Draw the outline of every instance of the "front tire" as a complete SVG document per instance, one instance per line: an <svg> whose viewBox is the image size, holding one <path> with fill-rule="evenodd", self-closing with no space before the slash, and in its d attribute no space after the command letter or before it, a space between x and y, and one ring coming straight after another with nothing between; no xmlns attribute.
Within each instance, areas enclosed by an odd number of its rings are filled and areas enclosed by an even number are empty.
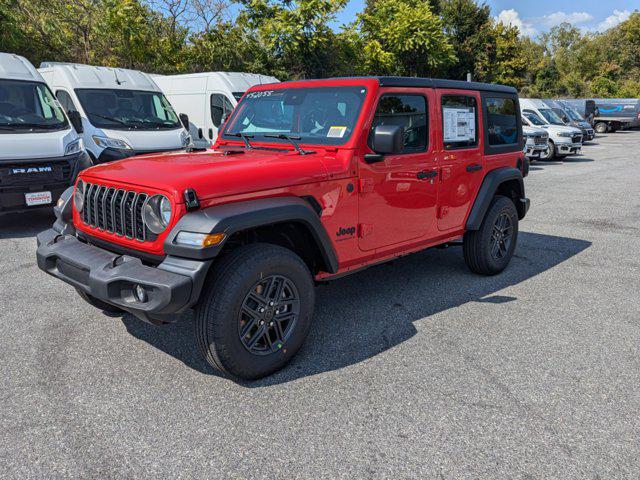
<svg viewBox="0 0 640 480"><path fill-rule="evenodd" d="M464 236L463 249L465 262L472 272L484 275L494 275L504 270L510 262L517 242L518 230L518 215L513 200L504 196L495 196L483 220L479 230L466 232Z"/></svg>
<svg viewBox="0 0 640 480"><path fill-rule="evenodd" d="M547 154L545 155L541 154L539 159L543 161L547 160L551 160L554 158L555 154L555 145L553 141L549 141L548 143L548 147Z"/></svg>
<svg viewBox="0 0 640 480"><path fill-rule="evenodd" d="M210 275L207 285L195 310L196 330L196 341L207 362L221 373L245 379L257 379L268 375L284 367L301 347L310 329L315 297L313 278L306 264L292 251L276 245L256 243L240 247L223 257Z"/></svg>

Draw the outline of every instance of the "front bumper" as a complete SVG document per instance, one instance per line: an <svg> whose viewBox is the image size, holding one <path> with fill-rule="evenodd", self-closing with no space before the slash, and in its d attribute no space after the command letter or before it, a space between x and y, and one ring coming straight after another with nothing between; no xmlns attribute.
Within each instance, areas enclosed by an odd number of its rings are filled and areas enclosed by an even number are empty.
<svg viewBox="0 0 640 480"><path fill-rule="evenodd" d="M530 158L539 158L542 156L546 157L548 154L549 149L548 146L526 146L525 155L526 156Z"/></svg>
<svg viewBox="0 0 640 480"><path fill-rule="evenodd" d="M72 234L62 234L53 228L39 234L37 238L38 246L36 254L39 268L51 275L98 299L120 308L150 323L171 322L176 320L197 301L208 269L211 262L186 259L168 256L157 266L147 266L137 257L117 254L90 244L81 242ZM136 285L140 285L145 289L148 298L144 303L136 299L134 291Z"/></svg>
<svg viewBox="0 0 640 480"><path fill-rule="evenodd" d="M89 156L85 151L76 154L62 157L29 159L25 160L0 160L0 215L12 213L20 213L34 210L51 209L65 190L74 183L79 172L93 165ZM44 205L28 206L25 199L25 194L46 191L51 192L52 202ZM17 177L10 174L10 169L23 166L30 167L45 166L50 167L51 171L46 173L24 174Z"/></svg>
<svg viewBox="0 0 640 480"><path fill-rule="evenodd" d="M575 154L580 153L582 147L582 143L557 143L556 146L557 153L567 155Z"/></svg>

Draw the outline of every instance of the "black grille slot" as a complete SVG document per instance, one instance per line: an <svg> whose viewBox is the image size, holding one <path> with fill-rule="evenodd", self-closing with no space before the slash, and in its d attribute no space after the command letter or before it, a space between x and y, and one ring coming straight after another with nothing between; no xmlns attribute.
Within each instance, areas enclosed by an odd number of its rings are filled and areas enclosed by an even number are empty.
<svg viewBox="0 0 640 480"><path fill-rule="evenodd" d="M582 136L580 135L575 135L574 137L573 135L572 142L575 143L580 143L582 139Z"/></svg>
<svg viewBox="0 0 640 480"><path fill-rule="evenodd" d="M124 190L97 184L85 183L84 208L81 216L83 221L89 226L141 241L147 241L147 232L142 218L144 204L148 198L147 194Z"/></svg>

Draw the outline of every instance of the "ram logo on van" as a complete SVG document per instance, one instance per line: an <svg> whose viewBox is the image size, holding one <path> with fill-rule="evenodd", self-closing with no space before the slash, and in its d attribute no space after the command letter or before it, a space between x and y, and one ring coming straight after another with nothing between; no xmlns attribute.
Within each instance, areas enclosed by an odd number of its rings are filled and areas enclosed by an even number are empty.
<svg viewBox="0 0 640 480"><path fill-rule="evenodd" d="M52 166L41 166L39 167L16 168L13 168L11 171L12 174L23 174L44 173L49 173L53 172Z"/></svg>

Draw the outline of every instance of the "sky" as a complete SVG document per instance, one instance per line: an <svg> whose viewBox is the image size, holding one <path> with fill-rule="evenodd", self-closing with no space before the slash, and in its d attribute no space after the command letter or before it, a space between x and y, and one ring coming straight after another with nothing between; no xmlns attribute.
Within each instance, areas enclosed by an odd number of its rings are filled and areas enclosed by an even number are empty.
<svg viewBox="0 0 640 480"><path fill-rule="evenodd" d="M492 15L506 24L518 26L522 34L534 37L556 25L566 21L586 31L603 31L625 20L634 9L640 10L640 0L486 0L487 4L491 7ZM336 26L353 21L357 13L361 12L364 7L365 0L350 0L349 4L338 16Z"/></svg>

